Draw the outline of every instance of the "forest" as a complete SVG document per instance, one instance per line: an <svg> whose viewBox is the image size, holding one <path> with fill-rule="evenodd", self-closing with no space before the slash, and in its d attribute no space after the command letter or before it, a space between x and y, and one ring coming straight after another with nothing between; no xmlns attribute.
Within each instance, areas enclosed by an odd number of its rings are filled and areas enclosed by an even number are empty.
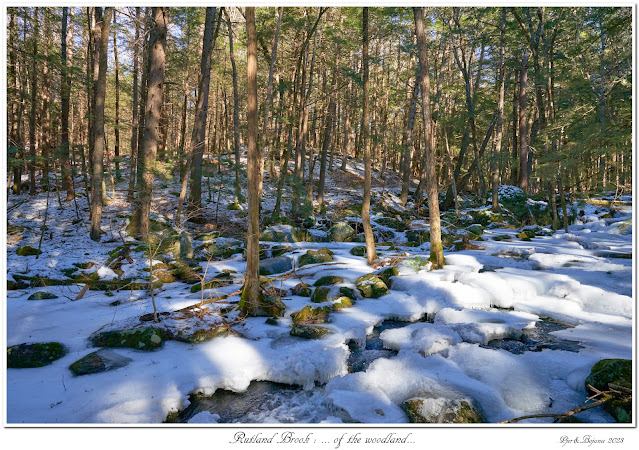
<svg viewBox="0 0 639 450"><path fill-rule="evenodd" d="M9 423L551 423L632 421L632 216L633 9L618 7L13 7L6 8L7 202L7 414ZM35 383L43 389L37 397L28 395Z"/></svg>

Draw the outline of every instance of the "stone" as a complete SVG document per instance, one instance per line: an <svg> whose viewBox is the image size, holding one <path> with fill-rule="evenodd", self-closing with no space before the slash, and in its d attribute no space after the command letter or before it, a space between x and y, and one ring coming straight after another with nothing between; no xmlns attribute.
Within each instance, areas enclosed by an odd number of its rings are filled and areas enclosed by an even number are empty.
<svg viewBox="0 0 639 450"><path fill-rule="evenodd" d="M286 306L280 298L268 294L260 293L260 296L257 308L248 312L251 316L270 317L283 317L285 312ZM240 299L239 308L242 310L246 310L246 300L244 290Z"/></svg>
<svg viewBox="0 0 639 450"><path fill-rule="evenodd" d="M351 254L355 256L364 257L366 254L366 247L364 246L356 246L350 249L350 254Z"/></svg>
<svg viewBox="0 0 639 450"><path fill-rule="evenodd" d="M376 223L385 227L391 228L395 230L400 232L404 231L407 227L407 225L399 219L387 217L375 219Z"/></svg>
<svg viewBox="0 0 639 450"><path fill-rule="evenodd" d="M291 314L292 321L296 324L308 324L325 323L329 322L329 313L332 308L327 306L314 308L309 305L307 305L299 311Z"/></svg>
<svg viewBox="0 0 639 450"><path fill-rule="evenodd" d="M328 287L317 287L314 291L311 297L311 301L318 303L329 301L328 296L330 292L330 288Z"/></svg>
<svg viewBox="0 0 639 450"><path fill-rule="evenodd" d="M311 297L313 290L311 286L309 284L301 282L302 283L298 283L292 290L292 294L303 297Z"/></svg>
<svg viewBox="0 0 639 450"><path fill-rule="evenodd" d="M185 333L180 330L173 338L174 340L194 344L207 341L219 336L228 334L231 330L227 324L223 324L218 326L211 326L207 328L199 328L191 333Z"/></svg>
<svg viewBox="0 0 639 450"><path fill-rule="evenodd" d="M303 242L309 240L308 233L304 230L299 229L290 225L273 225L262 232L259 239L261 241L267 241L285 243Z"/></svg>
<svg viewBox="0 0 639 450"><path fill-rule="evenodd" d="M329 229L328 234L329 239L334 242L346 242L350 241L355 234L355 230L347 223L343 222L339 222Z"/></svg>
<svg viewBox="0 0 639 450"><path fill-rule="evenodd" d="M36 292L30 296L29 296L27 300L39 300L54 299L59 297L49 292L43 291L39 291L37 292Z"/></svg>
<svg viewBox="0 0 639 450"><path fill-rule="evenodd" d="M183 230L180 235L179 239L177 243L178 252L175 252L179 255L180 259L190 259L194 257L193 245L190 237L188 233Z"/></svg>
<svg viewBox="0 0 639 450"><path fill-rule="evenodd" d="M332 333L329 329L313 325L295 324L290 331L290 335L295 337L299 337L307 339L319 339L327 335Z"/></svg>
<svg viewBox="0 0 639 450"><path fill-rule="evenodd" d="M273 317L270 317L266 319L265 323L271 325L278 326L278 321L277 319Z"/></svg>
<svg viewBox="0 0 639 450"><path fill-rule="evenodd" d="M90 338L92 344L96 347L126 347L138 350L150 351L162 347L164 342L168 337L166 332L162 328L146 327L121 330L115 330L97 333Z"/></svg>
<svg viewBox="0 0 639 450"><path fill-rule="evenodd" d="M410 230L406 231L405 235L408 242L416 242L420 245L426 242L430 242L430 232L427 230Z"/></svg>
<svg viewBox="0 0 639 450"><path fill-rule="evenodd" d="M66 347L60 343L56 342L50 342L46 343L33 343L29 344L25 343L8 347L7 350L7 368L29 368L42 367L50 364L54 361L64 356L68 351Z"/></svg>
<svg viewBox="0 0 639 450"><path fill-rule="evenodd" d="M333 304L333 308L335 311L339 311L340 309L352 307L353 305L352 300L348 297L344 296L339 298Z"/></svg>
<svg viewBox="0 0 639 450"><path fill-rule="evenodd" d="M285 256L277 256L279 257L270 258L259 261L259 275L268 275L277 274L285 272L292 270L293 266L293 262L291 257Z"/></svg>
<svg viewBox="0 0 639 450"><path fill-rule="evenodd" d="M592 367L590 375L585 380L586 391L589 393L588 384L599 390L604 391L609 389L609 383L615 384L627 388L632 389L632 360L616 359L604 359L599 361ZM628 423L632 422L632 401L630 396L616 399L606 403L603 407L619 422L624 423Z"/></svg>
<svg viewBox="0 0 639 450"><path fill-rule="evenodd" d="M234 202L229 204L228 203L227 208L229 210L242 210L242 207L236 202Z"/></svg>
<svg viewBox="0 0 639 450"><path fill-rule="evenodd" d="M425 393L409 399L403 403L403 408L407 415L410 423L486 423L487 421L480 407L471 399L460 394L459 395L447 393L445 396L435 396L429 393Z"/></svg>
<svg viewBox="0 0 639 450"><path fill-rule="evenodd" d="M112 350L104 349L100 349L89 354L69 366L69 368L75 376L79 376L110 371L127 366L133 359L120 355Z"/></svg>
<svg viewBox="0 0 639 450"><path fill-rule="evenodd" d="M387 267L377 272L376 274L390 289L392 282L391 277L398 276L399 272L397 268L393 267Z"/></svg>
<svg viewBox="0 0 639 450"><path fill-rule="evenodd" d="M308 250L305 254L300 256L298 260L298 266L302 266L310 264L316 264L330 262L333 260L332 256L333 252L325 248L316 251L312 250Z"/></svg>
<svg viewBox="0 0 639 450"><path fill-rule="evenodd" d="M357 295L355 290L349 287L343 286L339 288L339 293L343 296L347 297L352 300L357 300Z"/></svg>
<svg viewBox="0 0 639 450"><path fill-rule="evenodd" d="M31 256L35 255L36 256L42 254L42 251L40 250L27 245L28 246L19 247L16 251L17 255L20 256Z"/></svg>
<svg viewBox="0 0 639 450"><path fill-rule="evenodd" d="M468 231L474 234L479 236L480 235L484 232L484 227L480 224L472 224L466 228Z"/></svg>
<svg viewBox="0 0 639 450"><path fill-rule="evenodd" d="M516 237L523 240L524 241L529 241L536 236L535 232L531 230L527 229L525 229L516 235Z"/></svg>
<svg viewBox="0 0 639 450"><path fill-rule="evenodd" d="M314 286L321 286L332 285L341 283L345 282L343 278L339 276L324 276L315 281Z"/></svg>
<svg viewBox="0 0 639 450"><path fill-rule="evenodd" d="M378 298L389 293L389 289L382 279L374 274L368 274L361 277L356 281L356 285L362 296L366 298Z"/></svg>
<svg viewBox="0 0 639 450"><path fill-rule="evenodd" d="M153 273L156 278L161 282L164 284L165 283L172 283L178 280L176 278L171 271L162 269L163 270L155 270Z"/></svg>
<svg viewBox="0 0 639 450"><path fill-rule="evenodd" d="M17 281L11 280L7 280L7 290L16 290L25 289L30 287L30 284L24 282L19 280Z"/></svg>

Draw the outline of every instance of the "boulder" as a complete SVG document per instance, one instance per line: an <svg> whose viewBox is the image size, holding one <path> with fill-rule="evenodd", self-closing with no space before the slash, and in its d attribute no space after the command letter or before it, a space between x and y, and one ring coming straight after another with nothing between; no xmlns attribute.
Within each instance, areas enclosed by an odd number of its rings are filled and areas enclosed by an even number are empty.
<svg viewBox="0 0 639 450"><path fill-rule="evenodd" d="M277 274L285 272L292 270L293 266L292 258L285 256L277 256L279 257L270 258L259 261L259 271L260 275L268 275Z"/></svg>
<svg viewBox="0 0 639 450"><path fill-rule="evenodd" d="M390 289L392 282L391 277L398 276L399 272L397 268L393 267L387 267L377 272L376 274Z"/></svg>
<svg viewBox="0 0 639 450"><path fill-rule="evenodd" d="M43 291L39 291L37 292L36 292L30 296L29 296L27 300L39 300L54 299L59 297L49 292Z"/></svg>
<svg viewBox="0 0 639 450"><path fill-rule="evenodd" d="M366 247L364 246L356 246L350 249L350 254L351 254L355 256L364 257L366 254Z"/></svg>
<svg viewBox="0 0 639 450"><path fill-rule="evenodd" d="M295 324L292 328L290 332L291 336L304 338L309 339L318 339L322 337L332 333L329 329L313 325Z"/></svg>
<svg viewBox="0 0 639 450"><path fill-rule="evenodd" d="M361 277L356 281L356 285L362 296L366 298L378 298L389 293L389 289L382 279L374 274L368 274Z"/></svg>
<svg viewBox="0 0 639 450"><path fill-rule="evenodd" d="M516 235L516 237L523 240L524 241L529 241L536 236L535 232L529 229L525 229Z"/></svg>
<svg viewBox="0 0 639 450"><path fill-rule="evenodd" d="M329 313L332 308L327 306L314 308L308 305L299 311L291 314L292 321L296 324L309 324L324 323L329 322Z"/></svg>
<svg viewBox="0 0 639 450"><path fill-rule="evenodd" d="M162 328L146 327L121 330L115 330L97 333L90 338L92 344L96 347L126 347L139 350L150 351L162 347L164 342L168 337L166 332Z"/></svg>
<svg viewBox="0 0 639 450"><path fill-rule="evenodd" d="M188 233L183 230L180 235L179 239L176 243L176 250L175 255L182 259L190 259L194 257L193 245L190 237Z"/></svg>
<svg viewBox="0 0 639 450"><path fill-rule="evenodd" d="M329 301L328 294L329 296L330 290L331 291L329 287L325 287L323 286L321 287L317 287L314 291L311 297L311 301L315 302L316 303L320 303Z"/></svg>
<svg viewBox="0 0 639 450"><path fill-rule="evenodd" d="M329 239L334 242L345 242L350 241L355 234L355 230L346 222L339 222L329 229L328 234Z"/></svg>
<svg viewBox="0 0 639 450"><path fill-rule="evenodd" d="M314 286L321 286L332 285L341 283L345 282L343 278L339 276L334 276L330 275L332 276L324 276L315 281Z"/></svg>
<svg viewBox="0 0 639 450"><path fill-rule="evenodd" d="M12 346L7 348L7 368L29 368L42 367L50 364L54 361L64 356L68 351L65 346L57 342L50 342L46 343L35 343L29 344L25 343Z"/></svg>
<svg viewBox="0 0 639 450"><path fill-rule="evenodd" d="M588 385L592 386L596 389L602 391L608 390L610 383L627 388L632 389L632 360L616 359L604 359L599 361L592 367L590 375L585 380L586 391L589 392ZM628 396L624 398L619 398L606 403L603 407L619 422L624 423L628 423L632 422L632 399Z"/></svg>
<svg viewBox="0 0 639 450"><path fill-rule="evenodd" d="M111 350L105 349L100 349L100 350L92 352L72 364L69 368L75 376L79 376L109 371L127 366L132 360Z"/></svg>
<svg viewBox="0 0 639 450"><path fill-rule="evenodd" d="M301 282L302 283L298 283L292 290L292 294L303 297L311 297L313 291L311 286L309 284Z"/></svg>
<svg viewBox="0 0 639 450"><path fill-rule="evenodd" d="M263 231L260 236L260 241L267 241L285 243L290 243L307 241L309 240L307 232L296 228L290 225L274 225Z"/></svg>
<svg viewBox="0 0 639 450"><path fill-rule="evenodd" d="M332 256L333 252L325 248L323 248L316 251L312 250L308 250L305 254L300 256L298 260L298 266L302 266L310 264L315 264L329 262L333 260Z"/></svg>
<svg viewBox="0 0 639 450"><path fill-rule="evenodd" d="M425 393L406 400L403 404L403 408L407 415L410 423L485 423L487 421L480 407L472 399L461 394L448 393L443 396L433 395L429 393Z"/></svg>
<svg viewBox="0 0 639 450"><path fill-rule="evenodd" d="M349 287L343 286L339 288L339 293L343 296L347 297L352 300L357 300L357 295L355 290Z"/></svg>
<svg viewBox="0 0 639 450"><path fill-rule="evenodd" d="M344 296L343 297L339 297L333 304L333 308L335 311L339 311L340 309L352 307L353 305L351 298Z"/></svg>
<svg viewBox="0 0 639 450"><path fill-rule="evenodd" d="M430 232L427 230L410 230L406 231L405 235L408 242L416 242L420 244L420 245L426 242L430 242Z"/></svg>
<svg viewBox="0 0 639 450"><path fill-rule="evenodd" d="M247 312L252 316L271 317L283 317L285 312L286 306L282 301L282 300L274 296L268 294L260 293L259 303L256 309ZM246 311L247 310L245 294L248 291L243 291L239 304L239 308Z"/></svg>
<svg viewBox="0 0 639 450"><path fill-rule="evenodd" d="M405 223L398 219L394 218L386 217L375 219L375 222L380 225L390 228L400 232L405 230L407 227Z"/></svg>
<svg viewBox="0 0 639 450"><path fill-rule="evenodd" d="M20 256L30 256L34 255L36 256L41 254L42 252L41 250L37 249L27 245L28 246L19 247L16 251L17 255Z"/></svg>
<svg viewBox="0 0 639 450"><path fill-rule="evenodd" d="M188 333L184 332L181 330L173 336L175 340L188 343L195 344L202 342L207 341L219 336L228 334L231 330L230 326L226 324L221 324L218 326L212 326L205 328L199 328L192 332Z"/></svg>
<svg viewBox="0 0 639 450"><path fill-rule="evenodd" d="M472 224L466 228L468 231L474 234L479 236L480 235L484 232L484 227L480 224Z"/></svg>

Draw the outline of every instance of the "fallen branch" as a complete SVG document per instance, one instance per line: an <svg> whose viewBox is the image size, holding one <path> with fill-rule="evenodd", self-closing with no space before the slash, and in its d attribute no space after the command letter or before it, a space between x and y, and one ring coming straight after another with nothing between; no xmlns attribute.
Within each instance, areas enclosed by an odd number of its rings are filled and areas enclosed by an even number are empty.
<svg viewBox="0 0 639 450"><path fill-rule="evenodd" d="M230 297L236 296L242 292L241 289L232 293L208 299L186 307L180 309L175 312L186 312L196 308L203 306L201 305L217 302L217 301L226 299Z"/></svg>

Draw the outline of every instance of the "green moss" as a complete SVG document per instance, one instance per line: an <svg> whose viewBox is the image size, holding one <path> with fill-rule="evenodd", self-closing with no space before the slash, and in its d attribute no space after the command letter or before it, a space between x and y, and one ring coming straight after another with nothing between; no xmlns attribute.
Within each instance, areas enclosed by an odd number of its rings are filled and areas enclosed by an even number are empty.
<svg viewBox="0 0 639 450"><path fill-rule="evenodd" d="M309 284L301 282L302 283L298 283L292 290L292 294L303 297L311 297L313 290L311 286Z"/></svg>
<svg viewBox="0 0 639 450"><path fill-rule="evenodd" d="M329 300L328 296L330 292L330 288L329 287L325 287L321 286L323 287L317 287L314 291L311 297L311 301L316 303L320 303L324 302L329 301Z"/></svg>
<svg viewBox="0 0 639 450"><path fill-rule="evenodd" d="M233 284L233 279L230 273L223 272L213 277L213 279L204 283L204 290L209 289L226 286ZM200 283L193 285L190 290L193 293L202 291L202 283Z"/></svg>
<svg viewBox="0 0 639 450"><path fill-rule="evenodd" d="M249 304L248 294L248 290L243 289L238 306L240 310L251 316L282 317L284 316L286 306L279 298L260 292L257 307L254 307Z"/></svg>
<svg viewBox="0 0 639 450"><path fill-rule="evenodd" d="M348 308L353 306L353 302L352 302L351 298L345 296L337 299L338 300L333 303L333 308L336 312L344 308Z"/></svg>
<svg viewBox="0 0 639 450"><path fill-rule="evenodd" d="M343 278L339 276L324 276L315 281L314 286L321 286L332 285L341 283L345 282Z"/></svg>
<svg viewBox="0 0 639 450"><path fill-rule="evenodd" d="M601 391L608 390L610 383L632 389L632 361L620 359L604 359L596 363L593 367L590 374L585 381L585 385L588 390L588 384ZM613 415L618 422L628 423L632 421L632 400L626 396L625 401L623 398L615 399L605 404L605 409Z"/></svg>
<svg viewBox="0 0 639 450"><path fill-rule="evenodd" d="M224 323L223 325L206 328L201 328L191 333L189 333L180 331L172 338L178 341L194 344L207 341L219 336L226 335L231 331L230 326Z"/></svg>
<svg viewBox="0 0 639 450"><path fill-rule="evenodd" d="M441 413L433 414L424 407L427 400L423 398L414 398L404 401L403 408L411 423L486 423L487 421L481 410L477 407L471 406L467 401L445 400Z"/></svg>
<svg viewBox="0 0 639 450"><path fill-rule="evenodd" d="M536 236L536 234L533 230L526 229L517 234L516 237L525 241L529 241Z"/></svg>
<svg viewBox="0 0 639 450"><path fill-rule="evenodd" d="M242 207L236 202L234 202L227 205L227 209L230 210L242 210Z"/></svg>
<svg viewBox="0 0 639 450"><path fill-rule="evenodd" d="M343 286L339 288L339 293L343 296L347 297L352 300L357 300L357 296L355 290L351 288L344 286Z"/></svg>
<svg viewBox="0 0 639 450"><path fill-rule="evenodd" d="M19 247L16 251L17 255L20 256L36 256L42 254L42 251L40 250L27 245L28 246Z"/></svg>
<svg viewBox="0 0 639 450"><path fill-rule="evenodd" d="M350 254L351 254L355 256L364 257L366 254L366 247L364 246L356 246L350 249Z"/></svg>
<svg viewBox="0 0 639 450"><path fill-rule="evenodd" d="M42 367L50 364L54 361L61 358L68 352L67 348L60 343L56 342L43 343L21 344L12 346L7 348L7 368L27 368Z"/></svg>
<svg viewBox="0 0 639 450"><path fill-rule="evenodd" d="M290 332L291 336L299 337L307 339L318 339L332 333L329 329L313 325L295 324L292 328Z"/></svg>
<svg viewBox="0 0 639 450"><path fill-rule="evenodd" d="M388 287L383 280L374 274L368 274L361 277L356 281L356 285L362 296L366 298L378 298L389 293Z"/></svg>
<svg viewBox="0 0 639 450"><path fill-rule="evenodd" d="M115 330L98 333L91 338L92 344L97 347L125 347L139 350L150 351L162 347L164 342L168 337L167 333L162 328L146 327L123 330Z"/></svg>
<svg viewBox="0 0 639 450"><path fill-rule="evenodd" d="M39 300L54 299L59 297L49 292L41 291L37 291L39 292L36 292L30 296L29 296L27 300Z"/></svg>
<svg viewBox="0 0 639 450"><path fill-rule="evenodd" d="M298 266L302 266L310 264L316 264L330 262L333 260L332 256L334 252L324 248L316 251L308 250L305 254L300 256L298 260Z"/></svg>
<svg viewBox="0 0 639 450"><path fill-rule="evenodd" d="M329 312L333 309L327 306L314 308L308 305L301 310L290 315L294 324L325 323L329 321Z"/></svg>
<svg viewBox="0 0 639 450"><path fill-rule="evenodd" d="M375 220L376 223L383 226L394 229L400 232L404 231L407 227L405 223L395 218L384 217Z"/></svg>
<svg viewBox="0 0 639 450"><path fill-rule="evenodd" d="M394 267L387 267L377 272L377 276L390 288L391 286L392 280L391 282L391 277L398 276L399 274L399 270Z"/></svg>

